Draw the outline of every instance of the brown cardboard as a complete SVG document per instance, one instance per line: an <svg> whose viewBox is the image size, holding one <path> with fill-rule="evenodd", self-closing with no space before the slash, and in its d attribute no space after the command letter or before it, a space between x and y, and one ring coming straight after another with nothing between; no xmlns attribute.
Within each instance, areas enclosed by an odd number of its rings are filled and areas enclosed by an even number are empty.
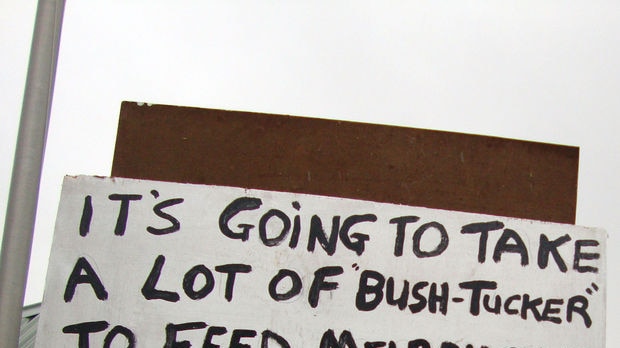
<svg viewBox="0 0 620 348"><path fill-rule="evenodd" d="M334 196L566 223L575 223L579 149L574 147L447 132L312 118L162 105L141 106L133 102L122 102L112 176L191 183L233 186Z"/></svg>

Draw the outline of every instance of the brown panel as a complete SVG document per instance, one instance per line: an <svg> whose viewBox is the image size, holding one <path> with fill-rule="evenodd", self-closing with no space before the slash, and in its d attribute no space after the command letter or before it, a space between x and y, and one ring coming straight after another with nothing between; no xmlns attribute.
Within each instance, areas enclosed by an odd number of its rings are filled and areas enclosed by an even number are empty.
<svg viewBox="0 0 620 348"><path fill-rule="evenodd" d="M576 202L579 148L457 133L310 118L161 105L141 106L132 102L123 102L121 111L112 172L112 176L169 181L233 186L343 197L558 222L574 223Z"/></svg>

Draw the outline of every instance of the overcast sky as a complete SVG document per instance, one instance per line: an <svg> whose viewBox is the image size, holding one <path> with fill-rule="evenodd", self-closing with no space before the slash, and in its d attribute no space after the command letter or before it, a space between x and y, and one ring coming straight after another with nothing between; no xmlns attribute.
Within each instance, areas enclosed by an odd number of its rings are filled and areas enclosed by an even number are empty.
<svg viewBox="0 0 620 348"><path fill-rule="evenodd" d="M620 168L620 97L620 3L616 1L293 1L187 1L67 0L32 260L26 303L40 302L62 176L66 174L109 175L121 100L329 118L479 134L580 146L580 168L577 214L577 224L604 228L610 233L608 294L619 292L620 259L615 253L619 246ZM0 135L0 219L4 219L36 2L31 0L0 0L0 105L2 123ZM620 345L618 321L608 321L608 347ZM610 295L608 313L620 313L620 300Z"/></svg>

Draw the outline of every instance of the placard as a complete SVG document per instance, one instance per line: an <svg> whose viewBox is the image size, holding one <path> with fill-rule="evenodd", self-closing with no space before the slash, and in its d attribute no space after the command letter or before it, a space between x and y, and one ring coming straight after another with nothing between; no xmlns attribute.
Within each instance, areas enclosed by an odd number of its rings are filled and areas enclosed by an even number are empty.
<svg viewBox="0 0 620 348"><path fill-rule="evenodd" d="M549 348L604 347L606 290L605 275L606 233L599 229L561 224L330 197L229 187L81 176L65 178L56 226L36 347L371 347L408 348L540 347Z"/></svg>

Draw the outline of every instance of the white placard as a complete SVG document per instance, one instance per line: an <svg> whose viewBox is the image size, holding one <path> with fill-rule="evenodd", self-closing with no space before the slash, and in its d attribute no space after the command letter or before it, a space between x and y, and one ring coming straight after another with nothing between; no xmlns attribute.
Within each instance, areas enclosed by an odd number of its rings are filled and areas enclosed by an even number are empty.
<svg viewBox="0 0 620 348"><path fill-rule="evenodd" d="M330 197L215 186L194 185L98 177L66 177L62 191L37 338L37 347L343 347L472 348L488 347L603 348L605 340L605 257L606 233L598 229L509 218Z"/></svg>

